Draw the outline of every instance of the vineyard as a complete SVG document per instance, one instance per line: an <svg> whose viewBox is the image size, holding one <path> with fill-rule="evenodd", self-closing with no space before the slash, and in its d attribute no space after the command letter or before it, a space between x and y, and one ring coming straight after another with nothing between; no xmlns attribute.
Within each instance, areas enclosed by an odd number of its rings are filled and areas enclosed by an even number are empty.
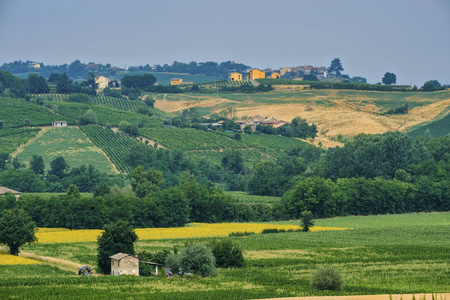
<svg viewBox="0 0 450 300"><path fill-rule="evenodd" d="M112 162L120 172L127 173L131 171L131 167L124 163L124 158L128 153L131 147L140 142L135 139L130 138L120 133L114 133L113 131L100 126L87 125L85 126L81 126L80 128L90 139L95 145L103 150L108 156Z"/></svg>
<svg viewBox="0 0 450 300"><path fill-rule="evenodd" d="M303 147L306 143L293 138L271 135L241 134L241 141L235 140L233 133L213 132L207 132L193 129L183 128L155 128L153 129L141 129L140 133L145 137L155 141L167 148L173 150L178 149L184 151L187 155L195 160L203 158L215 164L220 164L224 151L239 150L246 164L250 167L262 160L273 159L284 155L287 150L297 146Z"/></svg>
<svg viewBox="0 0 450 300"><path fill-rule="evenodd" d="M198 83L198 85L199 87L205 89L213 89L219 87L235 87L249 85L250 87L251 83L251 82L246 80L244 81L237 81L225 80L221 80L219 81L206 82Z"/></svg>
<svg viewBox="0 0 450 300"><path fill-rule="evenodd" d="M0 153L4 152L5 153L9 153L13 152L16 148L25 143L30 139L36 135L40 130L39 128L4 128L0 130Z"/></svg>
<svg viewBox="0 0 450 300"><path fill-rule="evenodd" d="M66 102L52 102L57 105L61 115L66 119L70 117L79 120L90 108L94 111L98 118L98 124L104 125L119 126L121 121L126 121L132 124L144 127L162 127L162 120L156 117L151 117L135 112L119 110L108 106L98 105L93 106L89 104ZM58 119L62 118L60 115Z"/></svg>
<svg viewBox="0 0 450 300"><path fill-rule="evenodd" d="M50 126L53 121L61 120L61 116L53 114L49 109L21 99L16 99L0 97L0 120L3 121L3 128L30 126ZM64 118L70 123L73 123L73 119L70 115Z"/></svg>
<svg viewBox="0 0 450 300"><path fill-rule="evenodd" d="M120 110L127 111L135 111L139 103L138 101L132 101L125 98L106 97L102 96L89 96L90 103L93 105L103 105L112 107ZM65 94L55 94L33 94L32 97L35 98L41 98L42 100L57 101L61 102L62 101L68 101L69 95Z"/></svg>

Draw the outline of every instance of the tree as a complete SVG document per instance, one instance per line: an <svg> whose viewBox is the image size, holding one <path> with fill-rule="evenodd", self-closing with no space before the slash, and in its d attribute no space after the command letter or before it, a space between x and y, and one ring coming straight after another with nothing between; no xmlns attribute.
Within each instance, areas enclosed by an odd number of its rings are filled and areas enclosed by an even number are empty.
<svg viewBox="0 0 450 300"><path fill-rule="evenodd" d="M304 211L300 214L300 218L302 227L302 231L308 232L310 229L310 228L314 226L313 215L310 211Z"/></svg>
<svg viewBox="0 0 450 300"><path fill-rule="evenodd" d="M134 244L138 238L133 228L129 226L128 222L122 221L118 221L115 223L110 223L104 227L104 231L98 239L98 245L97 264L103 274L109 274L111 270L110 258L109 257L119 252L126 253L131 255L135 255Z"/></svg>
<svg viewBox="0 0 450 300"><path fill-rule="evenodd" d="M50 170L48 173L50 175L54 175L58 177L58 178L62 178L66 176L65 172L68 167L68 166L64 158L65 157L59 156L55 158L50 164L51 169Z"/></svg>
<svg viewBox="0 0 450 300"><path fill-rule="evenodd" d="M303 76L303 80L308 81L318 81L318 79L316 75L312 74L307 74Z"/></svg>
<svg viewBox="0 0 450 300"><path fill-rule="evenodd" d="M164 180L161 172L150 168L146 172L143 167L144 166L139 166L133 170L129 175L131 179L131 184L135 193L138 197L143 198L150 193L159 190L163 183L164 185Z"/></svg>
<svg viewBox="0 0 450 300"><path fill-rule="evenodd" d="M50 90L48 85L44 77L38 75L33 73L29 75L28 79L29 87L29 92L33 94L37 94L48 93Z"/></svg>
<svg viewBox="0 0 450 300"><path fill-rule="evenodd" d="M382 83L386 85L396 84L396 75L394 73L386 72L383 78L382 79Z"/></svg>
<svg viewBox="0 0 450 300"><path fill-rule="evenodd" d="M144 74L142 75L136 75L130 76L126 75L122 80L121 83L123 87L134 88L141 88L145 90L150 87L153 86L156 81L156 77L150 74Z"/></svg>
<svg viewBox="0 0 450 300"><path fill-rule="evenodd" d="M9 253L13 255L18 255L20 251L19 252L19 247L26 243L34 243L37 239L35 235L37 229L36 227L36 223L32 221L31 217L22 209L11 209L3 212L3 215L0 219L0 244L6 244L9 248Z"/></svg>
<svg viewBox="0 0 450 300"><path fill-rule="evenodd" d="M33 155L30 161L30 169L33 170L34 173L38 175L44 175L44 171L45 167L44 162L42 156L34 155Z"/></svg>
<svg viewBox="0 0 450 300"><path fill-rule="evenodd" d="M328 70L329 73L335 73L336 77L341 77L341 72L339 72L344 70L342 66L341 62L339 58L334 58L336 59L333 59L330 66Z"/></svg>
<svg viewBox="0 0 450 300"><path fill-rule="evenodd" d="M179 260L180 266L184 272L191 272L197 275L204 276L217 276L216 260L210 248L203 244L193 244L181 250L179 254Z"/></svg>
<svg viewBox="0 0 450 300"><path fill-rule="evenodd" d="M68 189L66 193L68 196L76 198L81 198L81 196L80 192L78 188L75 184L71 184Z"/></svg>
<svg viewBox="0 0 450 300"><path fill-rule="evenodd" d="M91 109L89 109L80 119L80 123L81 125L94 124L98 124L98 118L96 113Z"/></svg>
<svg viewBox="0 0 450 300"><path fill-rule="evenodd" d="M64 73L60 75L57 83L57 92L66 94L71 93L72 89L72 81L68 76L66 73Z"/></svg>
<svg viewBox="0 0 450 300"><path fill-rule="evenodd" d="M213 254L216 259L216 266L222 268L237 267L237 268L245 266L245 260L243 254L243 249L242 245L236 245L230 240L221 239L223 240L213 240L208 244L212 250Z"/></svg>
<svg viewBox="0 0 450 300"><path fill-rule="evenodd" d="M425 82L421 89L423 91L435 91L441 89L441 84L436 80L430 80L426 82Z"/></svg>
<svg viewBox="0 0 450 300"><path fill-rule="evenodd" d="M91 90L91 95L96 96L97 94L96 90L98 87L98 83L96 83L95 77L95 73L93 72L89 72L88 74L87 85Z"/></svg>

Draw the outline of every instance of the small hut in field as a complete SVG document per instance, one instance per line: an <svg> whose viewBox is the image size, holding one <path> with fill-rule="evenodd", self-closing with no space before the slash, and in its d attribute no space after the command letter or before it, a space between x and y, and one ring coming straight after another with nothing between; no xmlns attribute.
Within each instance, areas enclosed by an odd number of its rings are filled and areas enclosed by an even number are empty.
<svg viewBox="0 0 450 300"><path fill-rule="evenodd" d="M129 254L123 253L118 253L110 257L111 261L111 275L117 276L124 275L130 275L139 276L139 259L136 257Z"/></svg>

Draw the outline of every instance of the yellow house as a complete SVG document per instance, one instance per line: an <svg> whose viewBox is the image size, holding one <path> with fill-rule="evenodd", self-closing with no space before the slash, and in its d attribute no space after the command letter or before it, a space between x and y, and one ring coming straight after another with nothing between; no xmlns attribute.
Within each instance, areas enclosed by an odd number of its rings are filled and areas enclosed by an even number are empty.
<svg viewBox="0 0 450 300"><path fill-rule="evenodd" d="M279 79L280 78L280 74L276 72L272 73L270 76L270 78L275 79Z"/></svg>
<svg viewBox="0 0 450 300"><path fill-rule="evenodd" d="M242 74L238 73L239 72L234 72L235 73L231 73L229 76L229 79L232 81L242 81Z"/></svg>
<svg viewBox="0 0 450 300"><path fill-rule="evenodd" d="M103 89L108 87L109 81L110 80L106 77L102 76L99 76L95 77L95 83L98 84L98 88L99 88Z"/></svg>
<svg viewBox="0 0 450 300"><path fill-rule="evenodd" d="M265 72L261 71L257 69L253 69L246 73L247 79L248 80L261 79L265 78Z"/></svg>
<svg viewBox="0 0 450 300"><path fill-rule="evenodd" d="M180 78L172 78L171 81L171 85L178 85L182 84L182 79Z"/></svg>
<svg viewBox="0 0 450 300"><path fill-rule="evenodd" d="M31 65L33 68L38 69L40 68L40 64L39 63L35 63Z"/></svg>

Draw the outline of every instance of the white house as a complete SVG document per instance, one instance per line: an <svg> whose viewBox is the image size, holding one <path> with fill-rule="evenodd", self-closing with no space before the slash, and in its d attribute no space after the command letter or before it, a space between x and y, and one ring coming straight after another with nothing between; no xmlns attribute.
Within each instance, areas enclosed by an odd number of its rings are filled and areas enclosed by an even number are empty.
<svg viewBox="0 0 450 300"><path fill-rule="evenodd" d="M52 121L52 126L55 127L66 127L67 125L67 121L54 121L53 123Z"/></svg>

